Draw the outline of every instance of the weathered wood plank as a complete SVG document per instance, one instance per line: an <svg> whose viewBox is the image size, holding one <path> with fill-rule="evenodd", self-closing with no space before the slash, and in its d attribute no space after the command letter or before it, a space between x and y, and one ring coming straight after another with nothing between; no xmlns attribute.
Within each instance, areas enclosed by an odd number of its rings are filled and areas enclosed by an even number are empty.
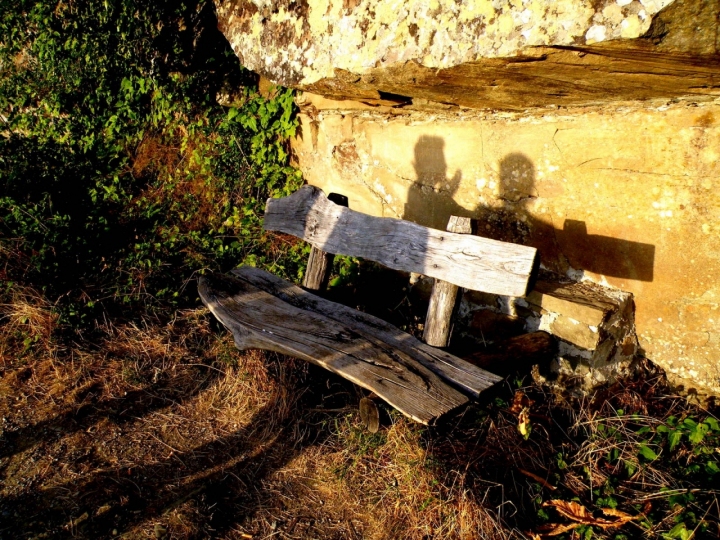
<svg viewBox="0 0 720 540"><path fill-rule="evenodd" d="M431 295L423 333L423 341L429 345L437 347L446 347L449 341L453 316L458 297L459 287L446 281L435 279ZM451 216L446 231L461 234L470 234L472 230L471 219L466 217Z"/></svg>
<svg viewBox="0 0 720 540"><path fill-rule="evenodd" d="M373 217L338 206L327 199L320 189L307 185L288 197L267 200L263 229L280 231L300 237L327 252L371 259L393 269L419 273L446 281L461 287L509 296L524 296L537 265L537 253L535 248L497 241L476 236L451 233L427 228L408 221Z"/></svg>
<svg viewBox="0 0 720 540"><path fill-rule="evenodd" d="M501 380L498 376L489 373L454 355L427 345L411 335L376 317L349 307L330 301L309 293L267 272L250 267L241 267L233 270L232 274L251 283L259 288L282 298L296 307L311 311L334 321L338 324L351 326L354 331L361 334L374 342L378 340L395 350L415 359L426 368L465 392L477 397L481 392Z"/></svg>
<svg viewBox="0 0 720 540"><path fill-rule="evenodd" d="M426 424L432 423L439 416L467 402L467 397L449 386L438 377L407 356L397 352L377 339L358 334L352 327L291 305L287 301L254 286L241 278L213 275L202 279L199 290L202 299L214 314L234 335L236 344L240 349L255 348L271 350L313 362L371 391L414 420ZM297 293L291 285L285 292L291 296Z"/></svg>
<svg viewBox="0 0 720 540"><path fill-rule="evenodd" d="M463 379L462 386L464 390L475 395L501 379L460 359L433 349L377 318L315 296L266 272L245 266L234 271L235 276L210 275L202 278L199 289L202 300L225 326L232 331L238 348L262 348L298 357L322 366L368 389L414 420L427 424L467 402L467 397L441 379L436 373Z"/></svg>

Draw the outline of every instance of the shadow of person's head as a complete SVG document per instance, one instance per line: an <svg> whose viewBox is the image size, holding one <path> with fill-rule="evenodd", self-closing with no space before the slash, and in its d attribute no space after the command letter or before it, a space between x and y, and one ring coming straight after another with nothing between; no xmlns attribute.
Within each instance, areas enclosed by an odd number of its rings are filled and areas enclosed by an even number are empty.
<svg viewBox="0 0 720 540"><path fill-rule="evenodd" d="M516 203L527 199L534 198L538 195L535 186L535 168L533 163L528 157L521 153L510 153L503 158L499 164L499 198L507 202Z"/></svg>
<svg viewBox="0 0 720 540"><path fill-rule="evenodd" d="M417 180L422 185L431 187L437 190L447 191L451 195L455 193L460 185L461 175L458 170L452 178L448 178L447 174L448 168L445 156L445 143L444 138L430 135L421 135L415 145L413 166L415 169Z"/></svg>
<svg viewBox="0 0 720 540"><path fill-rule="evenodd" d="M441 137L430 135L420 135L414 147L414 158L412 162L416 175L416 180L408 186L407 200L404 211L403 218L426 226L444 230L451 215L464 216L470 213L453 199L459 189L462 179L462 171L458 168L450 178L448 174L448 166L445 155L445 140Z"/></svg>

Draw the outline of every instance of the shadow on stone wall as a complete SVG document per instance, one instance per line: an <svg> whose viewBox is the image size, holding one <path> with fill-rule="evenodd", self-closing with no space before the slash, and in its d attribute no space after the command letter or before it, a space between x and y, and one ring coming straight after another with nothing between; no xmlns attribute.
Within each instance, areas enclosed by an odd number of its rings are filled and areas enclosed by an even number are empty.
<svg viewBox="0 0 720 540"><path fill-rule="evenodd" d="M583 269L607 276L647 282L653 282L655 249L654 245L614 238L606 236L588 234L586 224L582 221L566 219L562 230L557 230L556 234L559 242L573 267Z"/></svg>
<svg viewBox="0 0 720 540"><path fill-rule="evenodd" d="M445 230L448 220L451 215L466 217L473 217L473 211L464 208L455 202L454 197L460 186L462 178L462 171L457 169L451 178L446 177L448 173L444 150L445 143L442 137L422 135L418 140L414 148L414 158L413 165L417 179L409 188L402 218L419 224L438 229Z"/></svg>
<svg viewBox="0 0 720 540"><path fill-rule="evenodd" d="M462 179L462 170L456 170L452 177L448 177L448 168L444 154L445 142L442 137L422 135L415 144L413 165L417 179L409 188L403 219L444 230L451 215L476 218L477 234L493 239L536 247L539 251L543 265L550 270L564 274L570 267L589 271L607 276L649 282L653 281L655 245L588 233L585 222L566 218L562 229L556 229L553 223L544 221L529 211L532 201L538 197L535 166L527 156L518 152L506 154L499 163L499 175L498 198L503 202L502 206L479 205L468 210L454 200Z"/></svg>

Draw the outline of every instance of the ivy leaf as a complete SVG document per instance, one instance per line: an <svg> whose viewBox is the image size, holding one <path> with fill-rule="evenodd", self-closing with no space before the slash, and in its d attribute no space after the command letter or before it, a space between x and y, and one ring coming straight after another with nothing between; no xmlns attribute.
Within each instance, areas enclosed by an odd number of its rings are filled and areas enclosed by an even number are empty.
<svg viewBox="0 0 720 540"><path fill-rule="evenodd" d="M649 461L655 460L658 456L651 448L646 445L640 445L638 452L639 455Z"/></svg>
<svg viewBox="0 0 720 540"><path fill-rule="evenodd" d="M712 417L708 417L708 418L704 420L704 424L708 425L708 426L712 431L716 432L720 432L720 424L716 418Z"/></svg>
<svg viewBox="0 0 720 540"><path fill-rule="evenodd" d="M708 474L713 475L719 473L720 473L720 467L718 467L718 463L715 461L710 461L705 464L705 469Z"/></svg>
<svg viewBox="0 0 720 540"><path fill-rule="evenodd" d="M690 536L690 532L688 531L684 522L680 522L671 529L665 536L667 538L673 539L688 540Z"/></svg>
<svg viewBox="0 0 720 540"><path fill-rule="evenodd" d="M708 429L705 424L697 424L693 430L688 434L688 439L691 443L695 445L699 444L704 439L705 433Z"/></svg>
<svg viewBox="0 0 720 540"><path fill-rule="evenodd" d="M669 432L668 436L669 446L670 451L674 450L681 440L682 434L679 430L674 430Z"/></svg>

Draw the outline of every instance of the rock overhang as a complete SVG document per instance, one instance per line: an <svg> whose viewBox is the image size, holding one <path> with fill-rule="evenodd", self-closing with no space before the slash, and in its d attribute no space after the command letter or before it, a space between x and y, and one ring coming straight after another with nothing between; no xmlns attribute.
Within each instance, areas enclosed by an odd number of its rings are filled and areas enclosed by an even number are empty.
<svg viewBox="0 0 720 540"><path fill-rule="evenodd" d="M592 0L545 2L530 0L478 0L459 2L452 0L307 0L301 1L217 0L219 24L244 66L275 82L332 98L401 106L416 101L492 110L521 110L540 107L588 105L615 101L694 96L717 96L720 71L720 37L717 32L720 4L698 0Z"/></svg>
<svg viewBox="0 0 720 540"><path fill-rule="evenodd" d="M527 48L541 46L584 46L609 40L638 38L649 30L654 15L675 0L564 0L556 1L478 0L463 2L452 0L432 0L409 2L405 0L315 0L297 1L235 0L228 2L218 2L218 13L222 30L247 67L283 84L311 85L322 79L334 77L336 68L361 75L375 68L390 67L410 61L427 68L445 69L487 58L509 58L523 55Z"/></svg>

